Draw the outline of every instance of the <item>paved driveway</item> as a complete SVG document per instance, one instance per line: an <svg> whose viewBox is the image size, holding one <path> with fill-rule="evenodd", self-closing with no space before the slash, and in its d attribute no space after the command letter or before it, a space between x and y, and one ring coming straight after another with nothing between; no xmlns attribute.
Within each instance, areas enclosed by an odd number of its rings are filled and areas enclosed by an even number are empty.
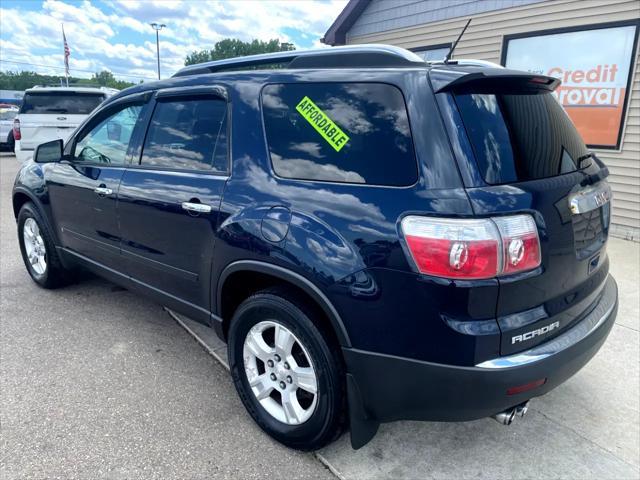
<svg viewBox="0 0 640 480"><path fill-rule="evenodd" d="M95 277L56 292L39 289L29 279L20 260L10 202L10 189L18 165L12 156L0 156L0 478L311 478L453 478L640 478L639 465L639 244L611 240L612 270L620 285L621 303L618 321L602 351L583 371L544 398L534 400L529 415L509 428L490 420L453 424L402 422L382 426L375 440L357 452L350 449L347 436L315 455L293 452L272 441L253 424L237 398L226 370L159 306ZM207 330L185 319L184 324L217 355L224 357L224 349Z"/></svg>

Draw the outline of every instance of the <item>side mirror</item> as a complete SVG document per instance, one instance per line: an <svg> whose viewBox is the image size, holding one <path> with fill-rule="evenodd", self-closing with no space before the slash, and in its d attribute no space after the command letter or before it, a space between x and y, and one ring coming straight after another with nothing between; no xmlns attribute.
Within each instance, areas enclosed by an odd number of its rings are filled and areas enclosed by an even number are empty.
<svg viewBox="0 0 640 480"><path fill-rule="evenodd" d="M58 162L62 159L63 151L63 140L59 139L41 144L36 148L35 153L33 158L36 163L45 163Z"/></svg>
<svg viewBox="0 0 640 480"><path fill-rule="evenodd" d="M121 138L121 134L122 128L120 124L115 122L108 122L107 125L107 135L109 140L119 142Z"/></svg>

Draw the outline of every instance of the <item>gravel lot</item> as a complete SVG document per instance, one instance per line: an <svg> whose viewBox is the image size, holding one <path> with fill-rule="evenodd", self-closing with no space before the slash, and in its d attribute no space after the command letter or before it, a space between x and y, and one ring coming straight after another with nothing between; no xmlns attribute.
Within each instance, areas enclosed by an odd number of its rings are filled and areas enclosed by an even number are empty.
<svg viewBox="0 0 640 480"><path fill-rule="evenodd" d="M18 165L13 155L0 155L0 478L28 478L307 478L311 479L418 478L640 478L640 407L639 298L640 244L613 239L609 246L613 271L620 285L621 305L616 325L603 349L582 372L543 398L534 400L529 415L509 428L488 419L456 424L401 422L382 426L375 440L356 453L350 448L347 436L315 455L293 452L273 442L254 425L237 398L227 371L158 305L95 277L56 292L39 289L29 278L20 259L10 198L11 187ZM185 325L224 359L224 349L207 330L186 320Z"/></svg>

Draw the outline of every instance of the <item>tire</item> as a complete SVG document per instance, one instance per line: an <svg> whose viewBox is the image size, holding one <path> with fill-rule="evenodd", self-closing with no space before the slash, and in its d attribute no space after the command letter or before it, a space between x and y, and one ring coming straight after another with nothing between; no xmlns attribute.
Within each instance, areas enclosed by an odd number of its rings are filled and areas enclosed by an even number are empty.
<svg viewBox="0 0 640 480"><path fill-rule="evenodd" d="M327 331L323 334L322 326L311 308L291 290L278 288L259 292L246 299L237 309L230 323L228 349L229 363L234 384L245 407L257 424L267 433L281 443L291 448L306 451L316 450L332 442L342 433L346 418L345 373L339 348ZM294 342L292 347L282 349L275 345L275 336L290 340L279 344ZM263 340L262 348L257 348L257 336ZM262 361L253 353L257 351L267 359ZM315 394L311 393L313 388L311 377L315 378ZM254 390L264 393L260 401ZM284 409L285 398L289 407ZM249 336L249 340L245 349L245 341ZM250 377L254 382L254 388L250 383ZM287 331L292 337L285 337Z"/></svg>
<svg viewBox="0 0 640 480"><path fill-rule="evenodd" d="M18 215L18 235L20 248L24 264L32 279L42 288L53 289L65 285L70 281L70 272L63 267L53 241L48 225L33 203L27 202L22 206ZM36 250L36 257L44 256L44 262L36 262L30 261L34 253L34 246ZM36 238L35 244L28 239ZM25 236L25 229L28 233Z"/></svg>
<svg viewBox="0 0 640 480"><path fill-rule="evenodd" d="M15 150L15 142L13 134L13 131L10 131L7 138L7 147L9 150L9 151L13 153Z"/></svg>

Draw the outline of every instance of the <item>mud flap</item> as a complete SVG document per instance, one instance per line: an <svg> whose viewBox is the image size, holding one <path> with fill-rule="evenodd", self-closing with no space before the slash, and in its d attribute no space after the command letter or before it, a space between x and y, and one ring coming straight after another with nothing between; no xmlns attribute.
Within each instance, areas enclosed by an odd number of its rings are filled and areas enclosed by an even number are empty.
<svg viewBox="0 0 640 480"><path fill-rule="evenodd" d="M350 430L351 444L352 448L356 450L364 446L374 437L378 430L380 424L367 413L363 403L361 394L355 379L351 374L347 374L347 393L350 422Z"/></svg>

